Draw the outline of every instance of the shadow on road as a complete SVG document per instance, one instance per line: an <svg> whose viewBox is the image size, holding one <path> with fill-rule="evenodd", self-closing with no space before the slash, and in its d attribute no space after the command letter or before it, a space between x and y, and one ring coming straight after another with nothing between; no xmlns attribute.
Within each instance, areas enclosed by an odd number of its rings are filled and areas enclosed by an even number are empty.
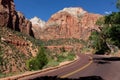
<svg viewBox="0 0 120 80"><path fill-rule="evenodd" d="M98 60L111 61L120 61L120 57L101 57L99 58L93 58L93 60Z"/></svg>
<svg viewBox="0 0 120 80"><path fill-rule="evenodd" d="M33 79L29 79L32 80L105 80L103 79L99 76L93 76L83 77L78 78L80 79L75 79L63 78L59 78L56 76L52 77L50 76L51 77L46 76L44 77L40 77Z"/></svg>
<svg viewBox="0 0 120 80"><path fill-rule="evenodd" d="M110 64L110 62L109 61L105 61L102 60L98 61L94 61L95 63L100 64Z"/></svg>
<svg viewBox="0 0 120 80"><path fill-rule="evenodd" d="M98 64L110 64L110 61L120 61L120 57L96 57L98 58L93 58L93 61Z"/></svg>

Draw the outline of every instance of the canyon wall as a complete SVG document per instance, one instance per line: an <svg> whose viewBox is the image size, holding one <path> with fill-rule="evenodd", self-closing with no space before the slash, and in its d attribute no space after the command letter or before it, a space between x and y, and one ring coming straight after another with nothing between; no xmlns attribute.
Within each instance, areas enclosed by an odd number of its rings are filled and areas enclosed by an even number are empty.
<svg viewBox="0 0 120 80"><path fill-rule="evenodd" d="M0 27L8 27L14 30L22 32L28 35L34 36L33 35L31 27L32 29L32 25L30 21L26 19L22 13L21 12L17 12L15 9L15 5L13 0L0 0Z"/></svg>
<svg viewBox="0 0 120 80"><path fill-rule="evenodd" d="M39 39L48 40L52 39L67 38L74 38L86 40L90 35L92 30L94 29L98 29L98 28L95 24L96 22L102 15L97 14L89 13L81 8L79 7L73 7L69 8L65 8L62 10L61 10L58 12L52 15L51 17L46 23L42 29L39 33Z"/></svg>

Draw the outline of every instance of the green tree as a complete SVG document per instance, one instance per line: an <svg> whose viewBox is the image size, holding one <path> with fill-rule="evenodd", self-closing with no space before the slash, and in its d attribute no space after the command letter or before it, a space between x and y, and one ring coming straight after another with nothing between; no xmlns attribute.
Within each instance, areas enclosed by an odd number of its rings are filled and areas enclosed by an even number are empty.
<svg viewBox="0 0 120 80"><path fill-rule="evenodd" d="M36 55L37 62L38 60L41 65L39 65L40 70L44 65L46 65L48 61L46 55L45 56L45 51L43 47L41 47L38 52L37 57Z"/></svg>
<svg viewBox="0 0 120 80"><path fill-rule="evenodd" d="M113 50L117 47L119 47L120 49L120 12L113 12L112 14L105 16L104 15L104 19L100 18L97 22L96 24L100 25L98 26L103 26L101 27L100 27L100 31L98 32L97 30L96 32L94 31L90 37L91 43L92 41L92 47L96 50L96 54L97 52L101 52L105 53L107 51L111 51L112 53L116 50Z"/></svg>
<svg viewBox="0 0 120 80"><path fill-rule="evenodd" d="M99 54L103 54L107 51L109 50L107 45L104 39L102 34L97 31L93 31L91 37L90 35L91 47L95 49L97 51L94 53Z"/></svg>
<svg viewBox="0 0 120 80"><path fill-rule="evenodd" d="M113 25L110 29L108 33L106 34L108 34L108 38L111 38L111 40L116 47L117 45L120 49L120 25Z"/></svg>
<svg viewBox="0 0 120 80"><path fill-rule="evenodd" d="M105 18L104 17L100 17L97 21L96 24L100 26L102 26L104 24L104 20Z"/></svg>
<svg viewBox="0 0 120 80"><path fill-rule="evenodd" d="M105 24L108 24L109 25L107 29L105 29L103 30L107 32L104 34L108 37L106 38L112 39L110 40L114 43L111 43L119 47L120 49L120 12L115 12L111 14L107 16L106 15L105 21L106 19ZM107 20L109 17L109 21Z"/></svg>
<svg viewBox="0 0 120 80"><path fill-rule="evenodd" d="M117 0L116 8L117 7L120 11L120 0Z"/></svg>
<svg viewBox="0 0 120 80"><path fill-rule="evenodd" d="M37 70L42 69L42 67L46 65L48 62L48 60L45 54L44 48L43 47L39 48L39 50L37 56L31 59L27 62L27 67L28 65L29 70Z"/></svg>
<svg viewBox="0 0 120 80"><path fill-rule="evenodd" d="M114 25L120 24L120 12L113 12L112 14L105 16L105 23L103 24Z"/></svg>
<svg viewBox="0 0 120 80"><path fill-rule="evenodd" d="M108 15L105 16L100 18L96 23L98 25L102 27L99 27L99 31L95 31L91 34L90 38L91 46L92 47L96 50L96 53L102 53L100 52L106 53L104 52L111 50L109 51L114 52L114 50L117 46L118 47L120 48L120 12L112 12L112 14ZM116 6L120 11L120 0L117 0Z"/></svg>

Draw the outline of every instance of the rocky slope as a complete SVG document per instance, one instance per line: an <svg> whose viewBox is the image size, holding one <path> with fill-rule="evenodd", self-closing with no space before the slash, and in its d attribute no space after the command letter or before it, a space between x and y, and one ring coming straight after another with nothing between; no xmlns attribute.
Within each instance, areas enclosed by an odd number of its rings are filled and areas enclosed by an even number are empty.
<svg viewBox="0 0 120 80"><path fill-rule="evenodd" d="M84 40L88 39L88 38L90 34L92 29L97 29L97 26L95 24L99 17L101 17L101 15L97 14L95 14L89 13L81 8L77 7L78 8L74 7L70 7L72 8L65 8L62 10L61 10L53 15L51 17L46 23L44 29L43 29L39 32L40 34L38 38L41 39L48 40L52 39L67 38L71 38L84 39Z"/></svg>
<svg viewBox="0 0 120 80"><path fill-rule="evenodd" d="M32 25L30 21L26 19L22 13L16 11L15 9L15 5L13 0L0 0L0 27L8 27L17 31L19 31L27 34L33 36L32 30L31 29Z"/></svg>
<svg viewBox="0 0 120 80"><path fill-rule="evenodd" d="M3 73L7 75L9 73L16 73L23 72L27 70L28 70L26 65L26 61L30 59L32 57L36 55L38 50L38 43L35 43L35 39L31 38L30 36L34 36L33 35L32 30L32 25L30 21L26 19L22 13L21 12L17 12L15 9L14 1L12 0L0 0L0 78L2 73L3 75ZM29 36L27 35L31 35ZM20 33L21 32L23 33Z"/></svg>
<svg viewBox="0 0 120 80"><path fill-rule="evenodd" d="M2 75L2 73L6 74L11 73L16 73L23 72L29 69L27 68L26 64L26 61L30 59L31 57L36 56L36 55L38 51L38 45L36 45L35 40L33 38L26 36L26 35L19 32L17 32L5 27L1 27L3 28L0 28L0 72ZM0 76L1 78L1 75Z"/></svg>

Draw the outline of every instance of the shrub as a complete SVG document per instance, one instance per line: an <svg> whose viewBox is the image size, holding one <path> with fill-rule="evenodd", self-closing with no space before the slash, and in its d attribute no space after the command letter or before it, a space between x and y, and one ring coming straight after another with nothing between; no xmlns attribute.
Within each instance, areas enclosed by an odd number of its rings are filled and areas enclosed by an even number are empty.
<svg viewBox="0 0 120 80"><path fill-rule="evenodd" d="M38 70L43 68L43 66L45 66L48 62L48 60L44 52L44 48L42 47L40 48L39 49L38 53L36 57L32 58L27 62L27 66L29 69L30 70Z"/></svg>

